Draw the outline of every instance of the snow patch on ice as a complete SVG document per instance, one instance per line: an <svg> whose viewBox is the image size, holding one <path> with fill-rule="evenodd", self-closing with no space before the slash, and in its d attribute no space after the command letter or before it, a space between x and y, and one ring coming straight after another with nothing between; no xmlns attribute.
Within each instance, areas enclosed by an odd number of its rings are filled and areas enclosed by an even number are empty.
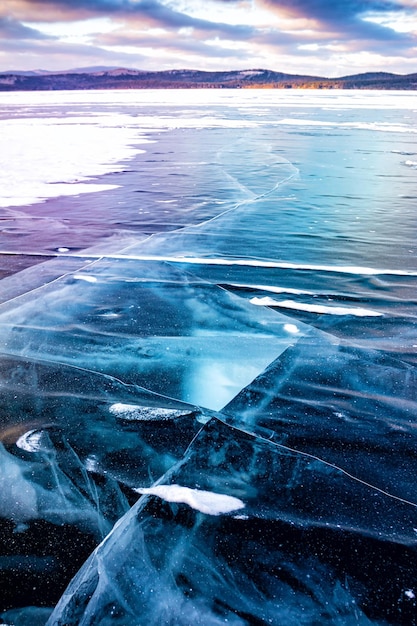
<svg viewBox="0 0 417 626"><path fill-rule="evenodd" d="M95 283L97 282L97 278L96 277L84 274L76 274L72 277L75 278L73 279L80 280L91 283Z"/></svg>
<svg viewBox="0 0 417 626"><path fill-rule="evenodd" d="M21 449L30 452L36 452L42 449L41 441L43 437L43 431L39 430L30 430L18 438L16 442L16 446Z"/></svg>
<svg viewBox="0 0 417 626"><path fill-rule="evenodd" d="M126 420L139 421L164 420L170 419L182 416L185 412L181 410L162 408L146 407L121 403L116 403L110 406L109 411L115 416Z"/></svg>
<svg viewBox="0 0 417 626"><path fill-rule="evenodd" d="M134 490L143 495L154 495L169 502L188 504L192 508L206 514L215 516L227 513L244 508L245 504L239 499L232 496L194 489L174 484L172 485L159 485L148 488L138 488Z"/></svg>
<svg viewBox="0 0 417 626"><path fill-rule="evenodd" d="M252 304L260 306L271 306L320 314L341 315L349 315L361 317L369 317L383 316L379 312L358 307L350 307L328 306L315 304L301 303L288 300L280 301L275 300L272 298L267 296L265 297L255 297L250 300Z"/></svg>
<svg viewBox="0 0 417 626"><path fill-rule="evenodd" d="M417 129L412 128L407 124L400 123L394 124L386 122L335 122L327 120L320 120L293 118L283 118L275 123L282 125L305 127L303 126L322 128L330 127L331 128L340 128L364 130L368 130L382 132L405 133L417 133Z"/></svg>
<svg viewBox="0 0 417 626"><path fill-rule="evenodd" d="M147 142L132 125L130 116L116 116L97 115L89 117L53 117L5 119L0 121L0 143L8 148L0 154L0 207L19 206L40 202L48 198L109 190L117 187L117 185L87 183L90 179L112 172L119 172L126 167L126 161L132 159L135 155L144 151L135 146Z"/></svg>
<svg viewBox="0 0 417 626"><path fill-rule="evenodd" d="M287 323L285 324L284 325L284 330L285 330L290 333L295 334L299 333L300 331L298 327L295 324Z"/></svg>
<svg viewBox="0 0 417 626"><path fill-rule="evenodd" d="M287 269L321 271L348 274L361 274L367 276L385 275L402 276L417 276L417 272L410 270L382 268L377 268L362 266L347 266L331 265L309 264L269 261L259 259L241 258L227 258L161 255L147 254L122 254L113 253L106 254L106 258L111 259L149 260L160 261L165 261L171 263L190 264L214 266L231 266ZM101 258L91 253L88 258ZM72 254L73 258L81 255Z"/></svg>

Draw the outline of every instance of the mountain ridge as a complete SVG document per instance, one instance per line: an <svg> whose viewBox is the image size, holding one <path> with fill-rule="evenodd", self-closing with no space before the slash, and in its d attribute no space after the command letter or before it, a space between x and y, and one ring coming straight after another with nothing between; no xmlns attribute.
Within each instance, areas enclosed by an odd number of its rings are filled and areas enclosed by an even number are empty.
<svg viewBox="0 0 417 626"><path fill-rule="evenodd" d="M110 89L209 88L269 88L286 89L290 88L313 89L372 89L413 90L417 89L417 73L403 75L386 72L368 72L335 78L284 73L267 69L251 68L244 70L214 71L186 69L178 69L151 71L121 67L79 68L60 72L41 70L0 72L0 91L14 91L71 90Z"/></svg>

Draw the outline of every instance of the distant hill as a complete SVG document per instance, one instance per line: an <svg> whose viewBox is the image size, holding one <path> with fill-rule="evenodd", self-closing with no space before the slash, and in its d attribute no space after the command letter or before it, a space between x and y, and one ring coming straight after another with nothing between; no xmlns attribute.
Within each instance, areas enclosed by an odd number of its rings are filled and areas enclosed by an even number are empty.
<svg viewBox="0 0 417 626"><path fill-rule="evenodd" d="M39 70L30 72L0 72L0 91L17 91L110 89L209 88L268 88L287 89L291 88L306 89L370 89L413 90L417 89L417 74L401 75L383 72L371 72L337 78L328 78L304 75L294 75L262 69L251 69L239 71L205 71L184 69L151 72L125 68L87 68L71 70L66 72L51 72Z"/></svg>

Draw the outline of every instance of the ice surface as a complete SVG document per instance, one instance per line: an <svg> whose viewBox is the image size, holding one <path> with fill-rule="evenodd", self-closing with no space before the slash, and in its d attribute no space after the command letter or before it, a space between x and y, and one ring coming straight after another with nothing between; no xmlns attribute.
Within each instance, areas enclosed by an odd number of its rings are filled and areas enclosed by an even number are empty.
<svg viewBox="0 0 417 626"><path fill-rule="evenodd" d="M417 443L414 418L417 400L417 383L415 367L379 352L353 346L324 333L306 337L289 349L225 407L225 412L234 416L234 424L299 451L327 461L362 481L396 498L403 499L417 507L414 484L415 462Z"/></svg>
<svg viewBox="0 0 417 626"><path fill-rule="evenodd" d="M250 436L213 418L196 438L179 465L171 470L154 488L143 490L145 494L98 548L68 588L47 625L126 624L152 624L173 623L190 624L251 623L294 624L371 624L360 608L361 602L376 619L413 571L415 536L416 510L356 481L337 469L309 456L294 453L263 438ZM244 503L246 508L214 516L194 503L197 495L219 491ZM389 565L382 559L367 564L367 555L374 543L395 541L399 552L406 552L411 560L404 572L392 560ZM358 592L369 567L375 574L364 598ZM387 595L379 594L377 582L387 576Z"/></svg>
<svg viewBox="0 0 417 626"><path fill-rule="evenodd" d="M216 286L198 280L163 263L137 262L129 260L108 261L104 259L84 268L83 272L66 275L38 290L0 307L0 350L6 354L70 364L88 370L108 374L130 384L136 384L159 394L218 411L258 375L271 361L297 339L285 326L287 319L256 308Z"/></svg>
<svg viewBox="0 0 417 626"><path fill-rule="evenodd" d="M117 486L106 482L107 497L113 490L114 505L118 499L119 503L114 512L105 510L105 505L101 505L97 488L84 472L83 464L68 444L65 449L58 452L50 440L46 431L40 431L38 436L44 440L44 446L36 449L21 445L21 437L16 443L16 447L29 454L23 454L20 458L17 450L11 453L0 443L1 490L2 496L0 508L0 516L11 521L19 528L31 521L41 519L56 525L69 524L77 525L98 536L104 536L111 528L110 522L128 506Z"/></svg>
<svg viewBox="0 0 417 626"><path fill-rule="evenodd" d="M127 510L137 496L132 488L138 485L149 486L181 458L187 447L206 419L189 405L162 397L133 385L126 385L109 376L97 374L74 367L23 358L9 358L2 354L0 376L2 383L0 389L0 453L1 475L0 532L2 555L0 559L0 578L3 608L18 607L24 603L54 606L71 578L96 545ZM132 414L113 410L134 406L139 414L153 415L151 420L132 420Z"/></svg>
<svg viewBox="0 0 417 626"><path fill-rule="evenodd" d="M40 182L45 198L64 185L76 191L108 184L113 190L36 204L32 207L2 209L0 271L9 275L0 282L0 576L2 623L43 625L58 602L48 625L272 624L409 626L415 623L417 516L415 489L417 441L415 202L413 168L403 166L416 158L412 131L416 125L414 94L197 91L185 92L155 92L35 93L31 104L24 94L1 94L0 126L9 139L30 126L24 144L32 158L43 134L49 151L25 179L33 189ZM5 173L23 182L21 159L5 163ZM61 147L78 147L82 135L92 140L79 160Z"/></svg>
<svg viewBox="0 0 417 626"><path fill-rule="evenodd" d="M4 624L12 626L29 626L43 626L51 613L51 609L40 607L26 607L22 609L16 609L5 612L2 616L3 622Z"/></svg>

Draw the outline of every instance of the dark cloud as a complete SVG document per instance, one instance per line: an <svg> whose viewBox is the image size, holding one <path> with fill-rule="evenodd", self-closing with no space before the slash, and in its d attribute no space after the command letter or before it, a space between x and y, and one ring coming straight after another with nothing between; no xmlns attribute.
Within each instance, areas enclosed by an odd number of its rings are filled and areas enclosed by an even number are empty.
<svg viewBox="0 0 417 626"><path fill-rule="evenodd" d="M21 4L26 5L29 9L32 5L49 6L52 8L60 7L69 13L83 11L89 12L94 14L99 13L111 14L118 13L129 13L134 12L138 8L146 10L152 9L152 6L158 4L155 0L144 0L137 2L129 0L24 0Z"/></svg>
<svg viewBox="0 0 417 626"><path fill-rule="evenodd" d="M26 26L11 17L6 16L4 17L0 17L0 39L24 40L41 39L53 39L35 29Z"/></svg>
<svg viewBox="0 0 417 626"><path fill-rule="evenodd" d="M290 13L325 21L342 21L346 19L351 19L369 12L388 12L398 10L405 5L398 2L387 0L286 0L266 0L266 3L277 8L284 9Z"/></svg>
<svg viewBox="0 0 417 626"><path fill-rule="evenodd" d="M404 2L392 0L264 0L264 3L274 8L284 10L290 14L325 22L338 23L342 23L347 20L355 20L366 14L377 12L378 13L389 13L395 11L410 9Z"/></svg>
<svg viewBox="0 0 417 626"><path fill-rule="evenodd" d="M407 12L411 9L406 3L394 0L261 0L262 3L270 7L284 12L295 17L313 20L325 25L341 28L342 29L348 25L370 24L370 22L364 22L363 18L367 15L378 13L379 14L389 14L397 12Z"/></svg>
<svg viewBox="0 0 417 626"><path fill-rule="evenodd" d="M378 24L363 18L374 15L408 14L416 19L416 9L412 10L409 4L400 0L259 0L263 5L292 17L311 21L318 35L332 35L334 39L345 41L354 38L371 45L371 42L397 42L404 46L415 45L415 40L411 35L398 32L388 26Z"/></svg>
<svg viewBox="0 0 417 626"><path fill-rule="evenodd" d="M138 15L155 21L161 26L177 29L184 28L191 28L209 33L216 33L235 38L241 39L250 37L253 33L254 29L248 26L226 24L220 22L196 18L172 9L154 0L144 0L141 2L135 3L129 11L129 15Z"/></svg>

